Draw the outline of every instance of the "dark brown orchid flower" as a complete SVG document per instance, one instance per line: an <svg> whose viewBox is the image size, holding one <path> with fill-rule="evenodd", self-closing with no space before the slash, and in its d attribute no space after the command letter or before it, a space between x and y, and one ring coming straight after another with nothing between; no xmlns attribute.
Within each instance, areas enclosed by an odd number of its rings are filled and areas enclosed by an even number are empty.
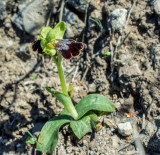
<svg viewBox="0 0 160 155"><path fill-rule="evenodd" d="M81 50L84 48L84 44L81 42L76 42L75 40L67 39L61 40L57 39L53 45L61 54L65 59L72 59L70 58L75 57L79 55Z"/></svg>
<svg viewBox="0 0 160 155"><path fill-rule="evenodd" d="M43 49L41 47L41 43L40 45L41 41L42 40L35 40L32 46L33 51L36 51L40 54L44 54Z"/></svg>
<svg viewBox="0 0 160 155"><path fill-rule="evenodd" d="M79 55L81 50L83 49L84 45L82 42L77 42L73 40L69 39L59 40L61 39L56 39L54 43L53 42L53 47L57 49L61 54L64 58L69 60L70 59L73 57L75 57ZM34 41L34 42L32 46L33 51L38 51L39 54L44 54L43 49L42 49L40 44L41 42L41 40L38 40Z"/></svg>

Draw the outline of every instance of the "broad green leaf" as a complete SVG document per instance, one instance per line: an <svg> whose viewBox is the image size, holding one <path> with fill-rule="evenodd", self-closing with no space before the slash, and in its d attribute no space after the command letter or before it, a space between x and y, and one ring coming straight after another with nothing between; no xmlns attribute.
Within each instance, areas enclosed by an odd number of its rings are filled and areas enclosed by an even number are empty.
<svg viewBox="0 0 160 155"><path fill-rule="evenodd" d="M88 95L83 98L82 99L75 107L78 113L78 119L80 118L89 111L91 110L95 110L109 112L114 112L115 110L115 109L112 102L107 98L104 96L97 94L90 94L92 95Z"/></svg>
<svg viewBox="0 0 160 155"><path fill-rule="evenodd" d="M66 25L65 22L61 22L59 23L52 29L48 32L46 38L48 43L56 39L63 39L64 34L66 29Z"/></svg>
<svg viewBox="0 0 160 155"><path fill-rule="evenodd" d="M44 27L43 26L41 33L41 34L45 39L48 33L52 28L48 26Z"/></svg>
<svg viewBox="0 0 160 155"><path fill-rule="evenodd" d="M65 108L69 105L68 104L72 103L72 102L69 96L66 95L53 89L47 87L46 90L49 92L55 97L63 104Z"/></svg>
<svg viewBox="0 0 160 155"><path fill-rule="evenodd" d="M47 92L48 91L62 103L67 111L68 112L70 113L65 113L70 116L71 114L73 117L74 119L74 117L77 113L75 110L75 107L74 107L70 97L62 93L50 88L46 88ZM76 114L74 113L76 112Z"/></svg>
<svg viewBox="0 0 160 155"><path fill-rule="evenodd" d="M83 116L80 120L75 121L71 121L70 124L71 127L76 136L80 139L87 133L90 132L92 132L92 124L90 124L95 122L95 117L97 122L97 120L99 120L97 116L93 112L89 112Z"/></svg>
<svg viewBox="0 0 160 155"><path fill-rule="evenodd" d="M106 112L114 112L115 110L113 103L107 98L104 96L97 94L90 94L92 95L88 95L83 98L82 99L75 107L75 109L76 109L78 113L78 117L77 120L79 119L89 111L92 110L94 110ZM62 115L70 115L67 109L64 109L61 114Z"/></svg>
<svg viewBox="0 0 160 155"><path fill-rule="evenodd" d="M41 131L40 135L38 139L38 142L36 147L39 151L47 153L52 154L54 150L56 147L58 140L58 136L59 128L63 125L70 122L71 118L71 117L64 115L60 115L62 116L57 116L53 118L47 122L46 123L43 127Z"/></svg>
<svg viewBox="0 0 160 155"><path fill-rule="evenodd" d="M107 98L104 96L97 94L90 94L92 95L88 95L81 100L75 107L78 113L78 117L77 120L79 119L85 114L89 111L91 110L95 110L107 112L114 112L115 110L115 109L112 102ZM69 96L64 95L64 94L54 90L55 89L45 88L53 95L63 104L65 108L63 112L60 114L70 115L71 111L71 108L68 108L68 105L72 105L72 102Z"/></svg>
<svg viewBox="0 0 160 155"><path fill-rule="evenodd" d="M71 116L71 115L67 109L65 107L62 112L61 111L60 115L66 115Z"/></svg>

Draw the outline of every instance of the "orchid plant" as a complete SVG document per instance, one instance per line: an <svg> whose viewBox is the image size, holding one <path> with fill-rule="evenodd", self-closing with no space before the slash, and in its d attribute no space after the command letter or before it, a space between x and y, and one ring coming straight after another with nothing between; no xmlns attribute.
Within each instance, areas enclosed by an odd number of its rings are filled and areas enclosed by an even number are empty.
<svg viewBox="0 0 160 155"><path fill-rule="evenodd" d="M62 67L62 58L68 59L68 60L79 55L85 44L69 39L63 39L64 34L66 29L66 25L65 22L59 22L53 29L48 26L42 28L41 34L38 38L34 43L32 47L34 51L38 51L38 53L43 54L47 54L54 58L53 59L57 67L61 85L62 92L57 91L51 88L46 88L46 90L52 94L58 100L64 105L64 109L59 115L54 117L47 122L45 124L42 129L38 140L35 139L36 145L36 149L42 152L52 154L57 145L58 139L58 133L61 126L68 123L76 136L80 139L87 133L92 131L95 127L97 122L99 119L97 115L91 110L96 110L110 113L116 111L112 103L109 99L104 96L97 94L92 94L88 95L82 99L81 99L79 103L74 106L71 97L69 96Z"/></svg>

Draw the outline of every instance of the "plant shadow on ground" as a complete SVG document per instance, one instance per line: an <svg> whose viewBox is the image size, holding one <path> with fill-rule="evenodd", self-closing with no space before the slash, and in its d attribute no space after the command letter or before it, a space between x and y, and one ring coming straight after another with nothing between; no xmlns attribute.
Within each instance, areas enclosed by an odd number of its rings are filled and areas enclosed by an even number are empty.
<svg viewBox="0 0 160 155"><path fill-rule="evenodd" d="M2 138L0 149L0 154L7 153L8 153L11 151L15 151L16 146L17 144L21 144L22 145L21 148L23 147L24 148L16 152L22 153L26 153L26 149L24 149L26 145L25 141L29 136L26 130L27 125L32 124L36 125L35 124L40 122L43 125L49 119L45 118L39 118L38 116L35 118L36 113L42 109L38 107L38 101L36 100L31 109L29 113L31 114L31 121L29 121L25 118L25 114L15 112L10 110L10 108L15 106L14 102L15 103L18 97L18 85L30 76L42 62L40 57L38 55L37 60L37 61L33 69L28 72L24 77L17 81L13 83L7 83L4 87L4 92L0 97L0 109L3 113L5 115L6 113L9 117L9 119L0 121L0 125L1 131L0 135ZM43 109L43 111L46 115L50 109L51 110L53 111L53 115L55 115L54 110L50 108L51 103L47 100L45 94L40 90L33 92L36 94L40 97L40 101L43 105L44 100L45 101L48 103L44 105L47 109L48 110ZM6 107L2 105L2 103L7 97L7 95L10 91L11 90L14 92L12 101L10 103L12 104L8 107ZM16 137L18 136L16 132L16 131L20 131L19 132L19 138ZM6 139L7 141L8 142L4 142L3 139ZM20 119L21 121L19 122L16 118ZM23 129L24 127L24 131L19 129ZM13 140L9 143L7 143L11 140ZM39 128L39 130L40 132L41 128ZM37 132L39 132L38 131L34 131Z"/></svg>

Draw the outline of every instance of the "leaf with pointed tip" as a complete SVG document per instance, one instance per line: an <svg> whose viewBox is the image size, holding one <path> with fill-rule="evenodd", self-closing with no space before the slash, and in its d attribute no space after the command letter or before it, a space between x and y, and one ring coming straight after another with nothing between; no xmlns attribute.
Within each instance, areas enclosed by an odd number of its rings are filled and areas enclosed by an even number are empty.
<svg viewBox="0 0 160 155"><path fill-rule="evenodd" d="M88 95L83 98L82 99L75 107L78 113L78 119L79 119L85 114L89 111L92 110L102 111L109 112L114 112L115 110L115 109L112 102L107 98L104 96L97 94L90 94L92 95Z"/></svg>
<svg viewBox="0 0 160 155"><path fill-rule="evenodd" d="M59 39L63 39L64 34L66 29L66 25L65 22L61 22L59 23L52 29L48 32L46 38L48 43L53 41L54 40Z"/></svg>
<svg viewBox="0 0 160 155"><path fill-rule="evenodd" d="M52 28L48 26L44 27L43 26L41 33L41 34L45 39L48 33Z"/></svg>
<svg viewBox="0 0 160 155"><path fill-rule="evenodd" d="M105 96L97 94L92 94L88 95L81 99L81 101L75 106L75 110L76 109L78 113L78 117L77 120L79 119L88 112L88 111L93 110L101 111L110 113L115 111L114 105L113 105L112 101L111 101L107 98ZM69 113L67 109L64 109L61 114L65 115L69 115Z"/></svg>
<svg viewBox="0 0 160 155"><path fill-rule="evenodd" d="M62 93L50 88L46 88L47 92L48 91L55 97L63 104L65 109L67 109L68 113L66 114L70 116L71 114L74 119L78 118L77 117L77 111L76 113L75 108L72 102L70 97Z"/></svg>
<svg viewBox="0 0 160 155"><path fill-rule="evenodd" d="M58 140L58 136L59 128L63 125L70 122L71 118L71 117L64 115L59 115L61 116L56 116L47 122L46 123L43 127L41 131L40 135L38 139L38 142L36 147L39 151L52 154L54 150L56 147Z"/></svg>
<svg viewBox="0 0 160 155"><path fill-rule="evenodd" d="M46 87L48 88L45 89L49 92L55 97L63 104L66 109L67 109L68 104L71 104L72 102L69 96L66 95L51 88Z"/></svg>

